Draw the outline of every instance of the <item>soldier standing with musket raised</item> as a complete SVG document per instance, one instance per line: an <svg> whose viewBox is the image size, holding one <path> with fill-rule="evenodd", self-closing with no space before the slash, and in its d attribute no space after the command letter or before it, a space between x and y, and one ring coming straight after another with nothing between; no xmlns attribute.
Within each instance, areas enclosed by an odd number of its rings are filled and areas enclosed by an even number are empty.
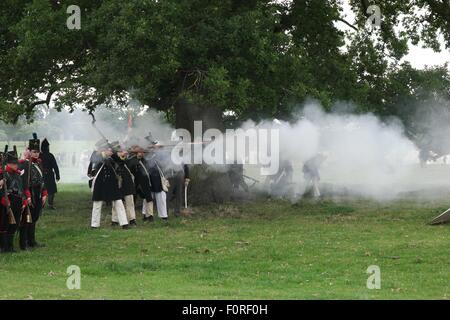
<svg viewBox="0 0 450 320"><path fill-rule="evenodd" d="M19 161L20 169L24 170L24 188L28 190L27 198L29 199L27 208L25 209L30 211L31 219L29 222L20 227L20 232L26 232L27 240L27 245L32 248L42 246L36 240L36 224L40 217L48 195L44 182L43 169L40 157L40 141L37 137L36 133L33 133L33 139L30 138L27 152L23 160Z"/></svg>
<svg viewBox="0 0 450 320"><path fill-rule="evenodd" d="M106 140L96 143L101 159L99 162L94 162L90 174L94 176L92 183L92 197L93 205L91 223L91 227L94 229L100 228L101 214L103 202L111 202L113 211L115 216L117 215L118 222L123 229L128 229L128 222L124 205L123 206L122 195L120 189L120 177L117 173L116 169L116 165L113 159L112 160L113 151L110 144Z"/></svg>
<svg viewBox="0 0 450 320"><path fill-rule="evenodd" d="M30 193L24 188L23 173L19 168L19 162L16 149L14 146L14 151L7 152L7 147L5 150L3 163L7 163L2 172L3 177L1 193L2 213L2 219L3 231L1 240L2 244L2 252L14 252L14 237L18 229L20 230L19 237L20 248L23 250L27 250L27 236L26 229L19 227L27 224L27 216L24 210L28 204L27 196L25 195Z"/></svg>

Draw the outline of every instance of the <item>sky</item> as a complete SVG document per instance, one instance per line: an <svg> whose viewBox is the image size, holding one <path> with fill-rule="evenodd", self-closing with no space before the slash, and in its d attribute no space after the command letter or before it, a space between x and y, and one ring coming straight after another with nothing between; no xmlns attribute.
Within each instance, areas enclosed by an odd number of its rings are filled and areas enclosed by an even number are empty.
<svg viewBox="0 0 450 320"><path fill-rule="evenodd" d="M410 44L409 50L409 54L404 57L402 61L406 61L410 62L413 67L419 69L424 69L427 65L428 67L442 65L447 62L449 65L449 71L450 69L450 51L444 47L443 37L441 36L442 49L441 52L435 52L431 49L427 48L422 48L420 44L417 46ZM349 0L344 0L343 5L344 13L348 22L353 23L355 19L354 15L349 4ZM342 23L337 24L340 28L344 28L348 29L349 27Z"/></svg>
<svg viewBox="0 0 450 320"><path fill-rule="evenodd" d="M416 46L410 46L410 51L408 55L404 59L405 61L409 61L413 67L418 69L422 69L426 66L431 66L442 65L447 62L450 69L450 52L444 49L441 53L435 52L431 49L426 49Z"/></svg>

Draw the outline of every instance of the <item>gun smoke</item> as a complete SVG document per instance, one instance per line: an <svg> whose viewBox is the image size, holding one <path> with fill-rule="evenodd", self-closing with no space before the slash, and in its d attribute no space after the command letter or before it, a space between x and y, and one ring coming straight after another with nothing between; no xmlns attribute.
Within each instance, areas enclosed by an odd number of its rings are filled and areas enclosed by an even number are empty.
<svg viewBox="0 0 450 320"><path fill-rule="evenodd" d="M434 165L429 168L419 168L419 149L405 134L405 130L399 120L382 121L374 114L360 114L336 112L327 114L318 103L311 102L306 104L294 115L295 121L288 122L271 119L256 123L248 120L239 128L245 131L251 128L278 129L279 133L280 170L284 170L282 165L289 162L294 170L285 196L295 199L301 198L305 194L307 184L302 170L304 163L321 153L325 160L319 167L321 194L333 197L346 195L370 197L379 200L392 199L401 196L406 192L444 188L450 186L442 172L446 167L442 165ZM64 149L71 149L71 145L77 146L76 151L86 156L76 155L76 167L80 167L78 176L65 182L81 182L88 157L95 143L100 137L90 124L91 118L85 113L78 111L70 114L64 111L60 113L53 112L42 119L34 129L38 131L40 137L49 137L53 150L61 149L59 140L63 140ZM175 128L166 121L164 114L150 109L144 110L134 117L132 130L128 130L126 114L119 117L112 111L99 109L96 113L96 125L111 141L120 139L125 147L143 143L143 139L151 132L154 139L163 143L173 143ZM259 180L258 188L271 192L264 180L268 177L260 175L260 166L252 165L245 165L245 174ZM221 165L213 165L211 170L226 171ZM19 129L26 133L26 125ZM258 151L249 149L249 153Z"/></svg>
<svg viewBox="0 0 450 320"><path fill-rule="evenodd" d="M293 166L292 193L293 198L300 196L305 192L306 182L303 176L302 169L303 164L320 153L325 159L319 169L321 187L331 194L340 194L344 193L372 197L378 199L387 199L395 197L401 192L410 191L413 186L410 181L415 171L414 167L418 165L418 148L405 136L403 128L397 120L385 124L372 114L365 114L361 115L336 113L325 113L319 104L309 103L298 114L299 120L294 123L289 123L281 121L268 121L258 124L259 127L274 128L280 130L280 163L288 161ZM244 127L253 127L255 123L247 122Z"/></svg>

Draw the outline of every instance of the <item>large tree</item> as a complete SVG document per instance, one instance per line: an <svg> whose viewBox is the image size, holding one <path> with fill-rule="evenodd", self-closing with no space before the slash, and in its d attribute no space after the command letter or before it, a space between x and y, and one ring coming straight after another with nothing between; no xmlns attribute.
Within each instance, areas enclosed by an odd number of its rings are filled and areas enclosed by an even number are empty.
<svg viewBox="0 0 450 320"><path fill-rule="evenodd" d="M223 110L230 110L237 120L271 117L288 118L298 103L309 97L318 99L327 107L340 100L354 101L362 111L371 111L384 115L395 114L398 95L411 96L415 93L405 85L397 92L390 86L404 67L401 60L408 52L408 41L417 44L420 40L425 46L440 50L437 34L443 35L447 49L450 45L450 7L447 0L400 0L379 2L383 19L380 29L369 29L364 25L371 14L366 11L373 1L355 0L348 1L356 21L349 21L343 9L343 0L250 1L226 0L141 0L137 1L107 0L2 0L0 7L0 119L14 123L22 114L31 119L36 106L53 102L57 108L81 108L92 112L98 106L127 105L130 95L144 104L166 112L178 127L191 128L192 120L201 118L220 128ZM67 5L78 4L82 10L81 30L69 30L66 25Z"/></svg>

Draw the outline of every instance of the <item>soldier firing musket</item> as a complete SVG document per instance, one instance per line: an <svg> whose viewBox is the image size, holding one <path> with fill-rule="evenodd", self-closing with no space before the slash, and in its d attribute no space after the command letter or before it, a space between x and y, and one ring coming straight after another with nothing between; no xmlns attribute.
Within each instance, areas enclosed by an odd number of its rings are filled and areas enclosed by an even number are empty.
<svg viewBox="0 0 450 320"><path fill-rule="evenodd" d="M132 146L129 151L129 156L127 160L127 163L134 177L135 186L136 194L142 198L142 213L144 222L153 222L153 200L150 177L149 168L147 162L145 158L144 149L138 146Z"/></svg>
<svg viewBox="0 0 450 320"><path fill-rule="evenodd" d="M91 223L91 228L96 229L100 227L101 215L102 207L104 202L111 202L114 217L116 217L120 226L124 229L128 229L129 225L124 205L122 199L120 176L117 174L116 165L112 157L114 153L111 144L103 139L96 144L98 155L97 161L93 164L91 174L93 174L92 187L92 199L93 203Z"/></svg>
<svg viewBox="0 0 450 320"><path fill-rule="evenodd" d="M136 219L134 199L134 195L136 194L135 181L135 177L132 172L129 166L130 164L127 158L128 154L124 147L122 147L118 141L111 143L113 148L113 153L112 158L115 163L115 168L116 172L119 177L119 187L125 208L129 225L133 225L136 226ZM116 210L113 210L112 224L119 224Z"/></svg>
<svg viewBox="0 0 450 320"><path fill-rule="evenodd" d="M312 196L317 199L321 194L319 188L320 175L319 170L322 164L326 160L326 156L322 154L318 154L304 163L303 170L305 180L306 184L306 191L312 191Z"/></svg>
<svg viewBox="0 0 450 320"><path fill-rule="evenodd" d="M293 168L291 160L284 160L280 162L279 169L276 174L267 176L266 181L266 185L267 183L271 194L277 197L283 197L289 195L293 193L293 185L294 187L293 178Z"/></svg>

